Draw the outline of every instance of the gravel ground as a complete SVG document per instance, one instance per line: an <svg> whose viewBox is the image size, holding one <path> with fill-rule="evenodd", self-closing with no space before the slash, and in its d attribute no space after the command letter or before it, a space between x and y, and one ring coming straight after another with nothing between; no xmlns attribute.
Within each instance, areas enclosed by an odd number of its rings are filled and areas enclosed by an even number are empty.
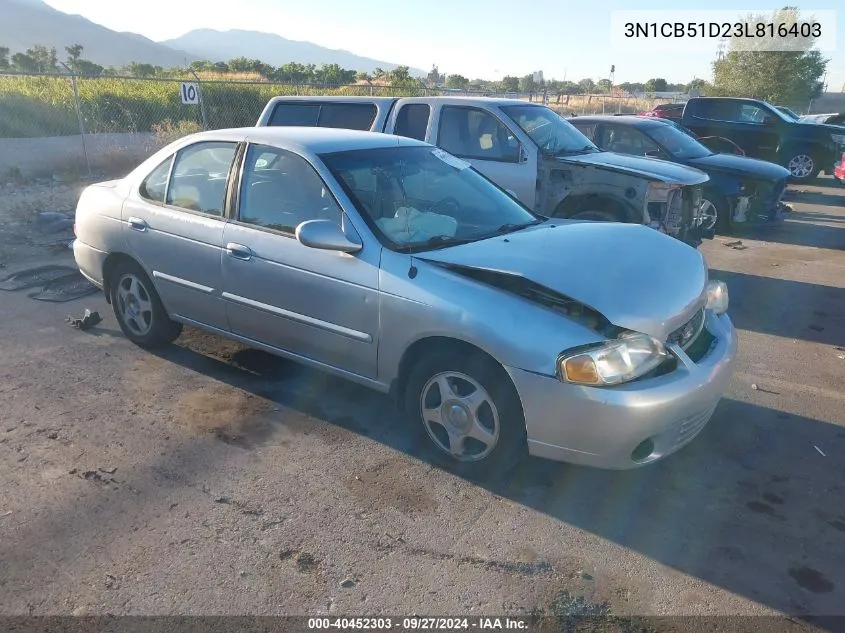
<svg viewBox="0 0 845 633"><path fill-rule="evenodd" d="M738 372L711 423L693 443L666 461L636 471L616 473L528 459L508 481L488 487L457 478L418 458L409 433L386 399L367 390L189 329L173 346L160 354L145 353L123 338L109 307L99 294L65 304L36 303L21 292L0 294L0 480L0 614L522 614L554 611L563 598L627 615L793 614L799 616L845 614L845 394L845 190L827 182L790 191L795 211L783 226L739 237L721 237L702 246L713 277L728 280L741 348ZM69 253L33 245L32 212L72 209L76 187L58 183L15 195L0 190L0 259L10 272L29 264L69 262ZM99 310L105 320L89 333L71 329L63 320L86 309Z"/></svg>

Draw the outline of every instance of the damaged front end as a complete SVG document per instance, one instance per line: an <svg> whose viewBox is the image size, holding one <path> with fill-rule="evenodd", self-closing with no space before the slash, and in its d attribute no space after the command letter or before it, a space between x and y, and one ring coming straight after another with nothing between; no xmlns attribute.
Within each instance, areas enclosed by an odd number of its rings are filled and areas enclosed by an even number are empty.
<svg viewBox="0 0 845 633"><path fill-rule="evenodd" d="M749 225L771 223L782 221L791 210L790 206L781 201L786 189L786 179L774 182L770 181L747 181L742 184L740 190L734 195L727 197L729 202L731 223Z"/></svg>
<svg viewBox="0 0 845 633"><path fill-rule="evenodd" d="M702 185L683 186L676 184L657 182L650 182L644 202L643 215L644 224L696 247L705 239L712 239L715 233L713 229L704 226L704 218L701 212L702 198Z"/></svg>

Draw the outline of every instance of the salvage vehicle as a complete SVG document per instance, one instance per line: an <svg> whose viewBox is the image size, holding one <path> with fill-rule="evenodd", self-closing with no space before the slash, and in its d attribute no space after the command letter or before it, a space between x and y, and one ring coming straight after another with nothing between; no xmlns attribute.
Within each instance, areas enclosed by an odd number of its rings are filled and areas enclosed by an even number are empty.
<svg viewBox="0 0 845 633"><path fill-rule="evenodd" d="M690 99L686 104L680 124L699 136L724 136L736 142L745 152L747 156L774 162L787 168L794 181L807 181L814 178L823 171L828 172L845 149L845 129L837 126L793 120L769 103L755 99L711 97Z"/></svg>
<svg viewBox="0 0 845 633"><path fill-rule="evenodd" d="M192 134L163 148L122 179L88 186L78 201L73 249L80 272L104 291L125 336L147 349L174 341L185 323L394 395L434 459L468 476L497 472L524 453L605 468L627 469L658 461L691 441L707 424L730 381L737 351L736 333L727 314L728 292L724 282L709 280L703 255L686 244L641 225L549 219L532 212L466 162L424 142L385 134L313 128L245 128Z"/></svg>
<svg viewBox="0 0 845 633"><path fill-rule="evenodd" d="M834 166L833 175L835 180L840 184L845 185L845 153L843 153L838 163Z"/></svg>
<svg viewBox="0 0 845 633"><path fill-rule="evenodd" d="M710 178L703 191L701 214L705 218L702 227L724 233L734 224L768 223L782 220L790 208L781 201L790 172L783 167L766 161L728 154L714 153L673 122L664 119L633 116L578 117L571 122L600 148L618 153L654 157L691 166L704 171Z"/></svg>
<svg viewBox="0 0 845 633"><path fill-rule="evenodd" d="M680 121L685 104L683 103L670 103L666 104L660 104L655 106L650 110L640 113L643 116L654 118L662 118L675 121Z"/></svg>
<svg viewBox="0 0 845 633"><path fill-rule="evenodd" d="M840 126L845 126L845 113L826 113L822 114L813 114L801 116L799 120L801 122L807 123L824 124Z"/></svg>
<svg viewBox="0 0 845 633"><path fill-rule="evenodd" d="M559 115L545 106L512 99L462 97L382 98L355 97L277 97L270 100L257 122L257 126L303 126L336 127L388 133L427 141L468 162L535 212L550 217L645 224L695 246L713 234L701 228L699 214L701 187L707 180L706 174L692 168L644 158L617 155L600 150Z"/></svg>

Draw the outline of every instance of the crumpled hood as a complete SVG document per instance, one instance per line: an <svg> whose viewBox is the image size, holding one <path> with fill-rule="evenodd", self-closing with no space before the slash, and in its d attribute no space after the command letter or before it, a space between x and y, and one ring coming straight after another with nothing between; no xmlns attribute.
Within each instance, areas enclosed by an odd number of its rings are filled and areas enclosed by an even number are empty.
<svg viewBox="0 0 845 633"><path fill-rule="evenodd" d="M419 259L472 268L515 274L583 303L604 315L613 324L665 340L670 333L685 323L705 301L704 291L708 276L704 259L698 250L646 226L618 223L579 222L553 220L524 230L498 237L418 254Z"/></svg>
<svg viewBox="0 0 845 633"><path fill-rule="evenodd" d="M775 182L786 179L789 175L789 171L782 166L769 162L752 158L730 154L712 154L712 155L689 160L689 164L704 171L717 171L734 173L751 179Z"/></svg>
<svg viewBox="0 0 845 633"><path fill-rule="evenodd" d="M664 182L685 185L700 184L710 180L706 173L694 168L653 158L619 154L606 151L580 154L556 156L556 160L562 162L596 166L594 167L611 170Z"/></svg>

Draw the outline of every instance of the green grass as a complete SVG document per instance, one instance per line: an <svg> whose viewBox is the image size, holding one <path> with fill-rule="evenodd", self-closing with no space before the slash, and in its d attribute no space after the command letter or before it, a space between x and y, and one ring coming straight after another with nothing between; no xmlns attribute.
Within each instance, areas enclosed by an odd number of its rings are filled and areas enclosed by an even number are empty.
<svg viewBox="0 0 845 633"><path fill-rule="evenodd" d="M179 81L170 81L104 77L100 78L81 78L77 80L81 114L86 133L119 132L151 132L154 125L169 121L203 122L199 106L181 104ZM0 138L53 136L79 134L79 126L70 79L57 76L24 76L0 75ZM297 94L295 86L256 82L221 82L202 82L207 129L254 125L270 97ZM300 88L298 94L309 95L415 96L422 93L419 89L385 88L362 86L346 86L338 88Z"/></svg>

